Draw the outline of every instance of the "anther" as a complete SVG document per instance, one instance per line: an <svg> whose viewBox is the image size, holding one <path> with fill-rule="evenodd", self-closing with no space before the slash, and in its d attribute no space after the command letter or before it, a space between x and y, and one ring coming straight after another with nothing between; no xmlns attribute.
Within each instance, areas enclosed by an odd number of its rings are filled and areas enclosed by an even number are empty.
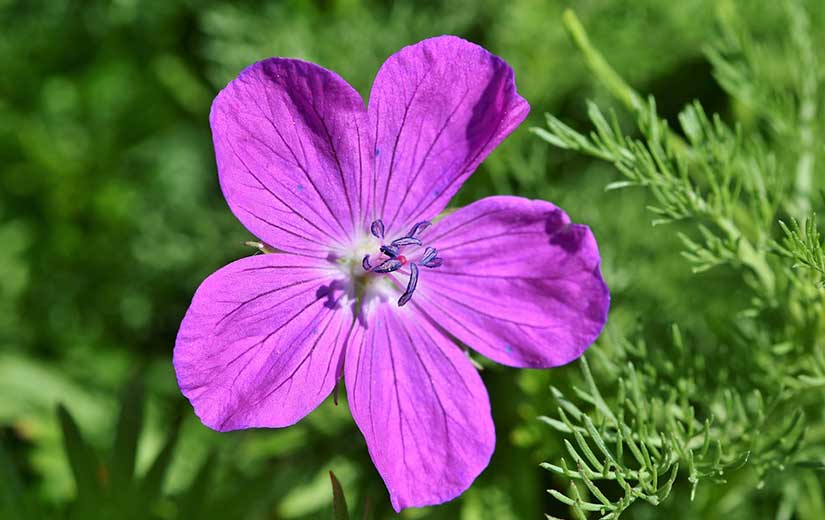
<svg viewBox="0 0 825 520"><path fill-rule="evenodd" d="M372 268L372 272L379 273L386 273L393 272L399 269L403 266L403 263L399 260L395 258L389 258L377 266Z"/></svg>
<svg viewBox="0 0 825 520"><path fill-rule="evenodd" d="M380 251L387 256L391 258L398 256L400 250L396 247L383 245L380 247Z"/></svg>
<svg viewBox="0 0 825 520"><path fill-rule="evenodd" d="M373 221L370 226L371 232L376 238L383 239L385 230L384 225L381 219L376 219L378 220Z"/></svg>
<svg viewBox="0 0 825 520"><path fill-rule="evenodd" d="M443 262L442 258L437 257L437 250L431 247L427 247L419 262L422 266L430 268L435 268L440 266Z"/></svg>
<svg viewBox="0 0 825 520"><path fill-rule="evenodd" d="M399 246L416 245L420 246L423 243L418 239L411 236L406 236L408 237L403 237L395 240L391 242L391 245L397 247Z"/></svg>
<svg viewBox="0 0 825 520"><path fill-rule="evenodd" d="M420 262L423 264L428 262L435 258L437 255L437 251L436 249L431 247L427 247L424 253L421 258Z"/></svg>
<svg viewBox="0 0 825 520"><path fill-rule="evenodd" d="M408 234L409 237L416 237L420 233L427 229L431 225L431 221L422 221L417 223L413 226Z"/></svg>
<svg viewBox="0 0 825 520"><path fill-rule="evenodd" d="M400 307L405 305L411 298L416 288L418 279L418 273L419 273L417 265L413 263L414 264L410 264L410 268L411 274L407 286L406 290L398 300L398 306Z"/></svg>
<svg viewBox="0 0 825 520"><path fill-rule="evenodd" d="M420 263L425 267L432 268L436 268L442 265L443 263L443 259L439 257L436 257L426 263Z"/></svg>
<svg viewBox="0 0 825 520"><path fill-rule="evenodd" d="M369 262L370 254L366 254L362 260L362 266L365 271L369 271L372 267L370 261Z"/></svg>

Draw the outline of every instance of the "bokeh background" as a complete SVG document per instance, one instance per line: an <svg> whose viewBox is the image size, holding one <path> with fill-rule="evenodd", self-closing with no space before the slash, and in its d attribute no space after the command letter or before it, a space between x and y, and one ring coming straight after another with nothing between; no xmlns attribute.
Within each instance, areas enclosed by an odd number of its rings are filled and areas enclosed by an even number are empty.
<svg viewBox="0 0 825 520"><path fill-rule="evenodd" d="M137 449L136 474L148 472L171 432L180 427L158 500L142 504L156 518L328 518L333 508L327 471L338 474L351 507L360 512L368 501L376 519L391 516L388 497L345 405L327 402L294 428L218 434L202 427L178 391L170 360L176 331L194 290L205 276L231 260L252 252L241 243L253 237L233 218L219 191L207 117L213 96L246 65L269 56L299 57L337 71L366 97L376 70L391 52L430 36L451 32L476 42L507 60L515 70L519 91L533 106L528 120L487 160L458 195L456 206L496 193L548 199L594 230L602 248L605 275L614 296L608 333L620 336L643 324L649 338L665 337L673 320L699 339L713 326L694 312L712 291L724 290L725 272L707 274L699 285L676 252L680 246L673 227L651 228L645 191L605 192L604 186L617 178L612 168L548 146L527 130L544 124L544 112L551 112L575 128L587 129L586 99L606 108L618 105L593 79L561 24L562 9L572 6L609 62L640 92L655 95L661 115L672 118L685 103L699 98L707 110L729 115L733 108L715 80L703 51L714 30L716 1L586 0L461 0L448 2L353 0L238 2L179 0L0 0L0 397L1 463L15 470L30 507L60 517L68 512L77 488L64 447L56 406L62 403L101 462L102 480L111 480L108 465L123 395L145 388L145 414ZM538 466L541 461L557 459L563 447L557 435L535 418L554 409L548 385L566 386L576 366L547 371L522 371L489 365L484 372L498 433L497 450L488 469L461 498L440 507L406 511L403 518L540 518L545 512L563 516L566 510L545 491L565 484ZM741 18L767 39L784 31L772 2L742 2ZM656 509L638 507L633 517L685 516L682 500ZM732 292L729 305L744 297Z"/></svg>

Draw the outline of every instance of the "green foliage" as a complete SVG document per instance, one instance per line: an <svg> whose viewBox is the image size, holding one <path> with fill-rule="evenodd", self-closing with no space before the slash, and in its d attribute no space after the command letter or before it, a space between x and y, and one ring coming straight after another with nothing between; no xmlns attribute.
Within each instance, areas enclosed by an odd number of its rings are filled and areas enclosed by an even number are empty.
<svg viewBox="0 0 825 520"><path fill-rule="evenodd" d="M605 400L586 359L581 363L585 388L573 387L574 398L585 403L589 409L585 411L554 387L558 418L540 417L552 428L573 438L564 442L569 462L563 457L559 465L543 463L544 468L571 480L569 495L550 489L552 496L571 507L575 517L583 517L585 511L598 512L600 518L615 519L638 499L657 506L669 497L680 470L689 484L691 501L700 482L725 485L728 475L747 465L752 466L760 479L791 464L803 464L799 457L805 431L805 413L798 407L785 418L779 410L780 401L767 402L759 389L746 396L728 387L709 394L694 374L681 372L677 367L686 367L697 354L686 349L680 332L674 327L671 355L675 358L661 366L655 361L644 342L633 343L622 341L610 347L610 357L600 350L601 372L613 375L608 386L615 397ZM596 481L607 481L619 490L616 498L609 498ZM587 501L576 485L577 480L596 501Z"/></svg>
<svg viewBox="0 0 825 520"><path fill-rule="evenodd" d="M349 515L346 501L343 490L340 483L331 470L329 473L332 487L333 499L333 520L349 520Z"/></svg>
<svg viewBox="0 0 825 520"><path fill-rule="evenodd" d="M21 479L3 445L0 443L0 475L4 484L0 489L0 515L4 518L22 518L20 519L32 518L30 510L27 504Z"/></svg>
<svg viewBox="0 0 825 520"><path fill-rule="evenodd" d="M779 223L785 235L783 242L777 247L781 253L795 261L794 268L803 267L811 270L821 275L825 275L825 248L822 243L821 236L816 224L815 215L805 221L804 226L793 218L790 227L781 221Z"/></svg>
<svg viewBox="0 0 825 520"><path fill-rule="evenodd" d="M679 112L677 132L659 115L653 96L646 102L624 82L589 41L580 22L568 11L564 22L597 77L634 116L638 135L627 135L614 114L608 117L592 102L587 112L594 129L586 135L548 114L546 127L532 131L553 146L588 155L611 164L624 178L607 184L608 190L644 187L652 199L653 225L688 223L679 233L684 255L696 274L725 266L731 279L726 291L749 291L750 303L731 312L701 343L688 348L677 328L664 350L667 356L654 355L643 340L603 339L594 354L601 361L595 376L586 360L582 360L584 388L573 386L573 398L554 388L558 418L541 417L552 428L565 434L566 455L559 464L543 463L543 467L571 482L568 494L551 489L549 493L582 519L591 511L601 518L617 518L635 502L662 505L683 477L688 483L692 502L702 481L713 483L705 498L716 515L729 503L736 503L735 516L753 518L749 497L770 491L779 496L782 517L817 518L824 513L820 491L799 492L806 482L822 482L822 475L809 471L825 469L825 452L820 441L825 292L792 271L799 265L815 272L817 280L823 272L823 243L812 216L803 227L792 217L790 228L779 219L810 211L815 201L811 199L823 132L814 119L822 104L822 72L815 66L813 25L805 5L789 1L785 15L793 31L775 43L759 46L745 29L731 25L742 21L729 2L721 6L719 38L707 51L722 88L753 113L732 124L719 115L709 116L697 100ZM764 69L772 52L784 58L778 69ZM707 300L726 297L708 290Z"/></svg>
<svg viewBox="0 0 825 520"><path fill-rule="evenodd" d="M13 518L21 520L36 519L52 516L81 519L98 518L150 519L155 518L251 518L267 517L261 513L272 506L273 496L265 490L271 479L235 477L238 485L245 491L228 497L214 492L212 483L216 470L216 458L214 452L205 458L188 486L171 495L163 491L163 484L169 472L171 456L178 440L180 421L176 419L171 423L161 449L141 475L135 471L138 443L144 418L144 401L141 381L133 380L125 388L121 402L119 418L108 463L104 457L90 446L71 414L62 404L57 407L57 414L61 427L66 456L72 471L76 492L73 500L54 510L45 505L29 506L36 503L30 494L20 490L20 476L0 444L0 470L9 484L8 494L4 494L0 511L14 512Z"/></svg>

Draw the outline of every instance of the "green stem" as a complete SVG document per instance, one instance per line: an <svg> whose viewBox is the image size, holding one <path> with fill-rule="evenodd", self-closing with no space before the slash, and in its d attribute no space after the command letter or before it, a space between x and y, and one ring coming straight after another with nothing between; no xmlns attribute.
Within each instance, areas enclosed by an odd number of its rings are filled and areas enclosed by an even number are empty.
<svg viewBox="0 0 825 520"><path fill-rule="evenodd" d="M575 14L571 9L566 9L563 14L563 22L568 32L576 45L582 53L591 71L607 88L611 94L621 101L625 106L635 113L645 110L645 104L640 95L622 79L619 75L610 65L603 56L591 43L585 29Z"/></svg>
<svg viewBox="0 0 825 520"><path fill-rule="evenodd" d="M731 220L724 218L716 219L716 223L728 236L728 237L737 243L739 248L739 256L743 264L751 268L768 294L773 296L775 287L775 279L773 271L767 262L766 255L758 250L751 243Z"/></svg>
<svg viewBox="0 0 825 520"><path fill-rule="evenodd" d="M563 22L568 32L585 59L591 71L601 83L605 85L609 92L621 102L640 119L650 117L647 105L639 94L621 78L604 57L591 43L583 26L573 11L567 8L563 15ZM752 269L769 294L774 294L775 282L774 275L764 255L746 238L735 224L728 219L721 219L716 223L728 236L739 244L740 253L743 263ZM668 142L675 154L689 158L690 152L688 145L677 135L668 128Z"/></svg>
<svg viewBox="0 0 825 520"><path fill-rule="evenodd" d="M585 29L574 12L570 9L565 9L562 18L565 27L578 49L582 53L589 68L594 75L607 89L618 100L639 119L650 117L648 106L640 94L633 89L611 66L604 57L591 43ZM688 156L688 146L680 136L668 129L668 142L676 153L684 156Z"/></svg>
<svg viewBox="0 0 825 520"><path fill-rule="evenodd" d="M810 22L805 12L804 7L797 2L791 2L789 6L789 13L793 27L793 41L803 64L804 70L799 71L801 83L799 87L800 103L798 115L799 119L799 128L798 135L801 152L797 162L795 184L795 198L791 212L799 219L808 216L811 210L811 203L810 199L813 186L813 173L815 156L814 151L814 124L816 113L817 66L810 33Z"/></svg>

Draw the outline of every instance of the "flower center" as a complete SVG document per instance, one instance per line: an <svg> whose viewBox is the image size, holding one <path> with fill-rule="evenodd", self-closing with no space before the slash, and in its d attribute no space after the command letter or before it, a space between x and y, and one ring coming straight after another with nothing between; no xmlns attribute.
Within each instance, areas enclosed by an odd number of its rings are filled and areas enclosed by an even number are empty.
<svg viewBox="0 0 825 520"><path fill-rule="evenodd" d="M371 234L381 241L378 254L373 255L367 254L363 257L361 265L364 271L372 276L389 275L408 265L409 271L409 277L405 291L399 299L398 306L404 306L411 298L417 286L419 274L419 266L430 268L436 268L442 265L443 260L437 256L437 252L435 248L425 246L419 237L432 223L428 221L422 221L415 224L407 234L393 240L388 245L385 241L385 230L383 221L379 219L372 222L370 228Z"/></svg>

